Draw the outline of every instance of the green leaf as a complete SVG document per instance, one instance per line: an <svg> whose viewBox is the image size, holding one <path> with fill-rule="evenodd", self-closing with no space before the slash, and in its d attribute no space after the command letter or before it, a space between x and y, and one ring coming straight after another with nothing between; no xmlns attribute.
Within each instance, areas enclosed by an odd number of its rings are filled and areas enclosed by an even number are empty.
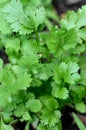
<svg viewBox="0 0 86 130"><path fill-rule="evenodd" d="M77 64L74 62L70 62L66 64L67 63L63 62L58 66L57 65L54 71L54 77L55 81L57 84L61 84L63 81L66 82L70 84L76 84L74 83L80 79L80 75L78 73L79 68Z"/></svg>
<svg viewBox="0 0 86 130"><path fill-rule="evenodd" d="M31 75L26 73L27 72L23 73L20 73L20 75L17 79L17 80L14 84L13 86L15 87L15 90L26 90L29 86L30 88L30 84L32 80L31 77Z"/></svg>
<svg viewBox="0 0 86 130"><path fill-rule="evenodd" d="M27 124L26 124L24 129L27 130L29 129L30 125L30 123L28 121Z"/></svg>
<svg viewBox="0 0 86 130"><path fill-rule="evenodd" d="M7 22L11 24L12 25L10 25L14 32L19 32L21 34L25 34L23 35L28 34L29 34L34 31L33 30L31 27L30 19L28 18L23 9L23 7L20 1L18 0L19 1L14 0L10 0L12 1L8 3L3 10L4 16L5 14L5 20L6 18Z"/></svg>
<svg viewBox="0 0 86 130"><path fill-rule="evenodd" d="M38 50L37 46L38 47L37 45L36 47L36 41L35 43L32 39L32 43L30 40L28 44L28 40L27 40L23 41L23 42L21 46L21 53L22 55L19 61L20 66L27 67L31 70L31 68L33 71L35 69L32 69L33 67L34 65L34 68L36 64L37 66L39 61L37 60L39 59L37 54Z"/></svg>
<svg viewBox="0 0 86 130"><path fill-rule="evenodd" d="M86 26L86 21L85 23L86 19L86 12L85 14L86 10L86 6L82 6L82 8L78 10L78 18L77 25L79 28L83 26Z"/></svg>
<svg viewBox="0 0 86 130"><path fill-rule="evenodd" d="M45 19L46 15L45 14L45 9L42 7L36 8L33 6L30 7L30 6L26 8L26 9L24 12L23 6L20 1L12 0L12 1L8 3L5 7L3 11L5 15L5 19L6 19L8 23L12 24L10 25L14 32L19 32L21 34L25 34L23 35L28 34L29 34L33 32L35 30L37 31L39 25L43 23Z"/></svg>
<svg viewBox="0 0 86 130"><path fill-rule="evenodd" d="M42 0L28 0L30 1L27 0L28 5L31 6L40 7L38 6L42 5ZM25 0L21 0L24 1L25 3Z"/></svg>
<svg viewBox="0 0 86 130"><path fill-rule="evenodd" d="M85 56L81 56L80 59L80 69L81 67L80 76L81 74L80 84L84 85L85 87L86 85L86 57Z"/></svg>
<svg viewBox="0 0 86 130"><path fill-rule="evenodd" d="M68 70L69 74L66 76L65 74L64 80L69 83L72 84L76 84L74 83L80 79L80 75L78 73L79 68L77 64L73 62L70 62L68 65Z"/></svg>
<svg viewBox="0 0 86 130"><path fill-rule="evenodd" d="M46 13L44 8L42 7L37 8L37 10L34 6L30 7L30 5L26 10L27 15L30 16L30 19L35 29L36 30L37 30L39 25L43 23L46 17Z"/></svg>
<svg viewBox="0 0 86 130"><path fill-rule="evenodd" d="M33 66L38 64L38 59L37 55L33 52L30 51L29 54L24 54L21 58L19 62L20 66L27 67L31 70L31 69Z"/></svg>
<svg viewBox="0 0 86 130"><path fill-rule="evenodd" d="M70 51L74 54L80 54L84 52L85 50L85 45L83 44L79 45L78 45Z"/></svg>
<svg viewBox="0 0 86 130"><path fill-rule="evenodd" d="M78 34L80 38L86 41L86 28L83 28L79 30L79 34Z"/></svg>
<svg viewBox="0 0 86 130"><path fill-rule="evenodd" d="M10 125L6 125L1 119L0 126L0 130L14 130L12 126Z"/></svg>
<svg viewBox="0 0 86 130"><path fill-rule="evenodd" d="M27 111L23 113L21 120L23 123L23 121L27 121L31 122L32 120L32 119L28 111Z"/></svg>
<svg viewBox="0 0 86 130"><path fill-rule="evenodd" d="M52 111L46 108L45 107L42 111L42 114L40 118L41 118L41 123L45 125L48 125L50 127L55 126L56 123L58 123L61 116L60 111L56 110Z"/></svg>
<svg viewBox="0 0 86 130"><path fill-rule="evenodd" d="M62 129L58 129L58 124L55 126L50 127L48 126L46 127L45 125L41 124L39 124L37 128L37 130L60 130Z"/></svg>
<svg viewBox="0 0 86 130"><path fill-rule="evenodd" d="M21 121L27 121L31 122L32 120L32 119L29 112L27 110L24 104L22 103L23 104L18 104L20 105L16 106L16 109L14 111L15 116L21 119Z"/></svg>
<svg viewBox="0 0 86 130"><path fill-rule="evenodd" d="M37 73L36 72L36 77L42 80L46 81L47 80L53 75L52 70L53 64L48 64L50 63L46 64L48 63L41 65Z"/></svg>
<svg viewBox="0 0 86 130"><path fill-rule="evenodd" d="M80 99L85 96L85 87L84 86L79 84L80 85L75 85L77 84L70 86L70 92L72 89L73 93L76 93L78 97L77 99L80 98Z"/></svg>
<svg viewBox="0 0 86 130"><path fill-rule="evenodd" d="M0 77L0 83L1 81L2 85L7 86L11 85L14 81L15 83L15 77L13 73L7 68L7 65L5 68L1 70Z"/></svg>
<svg viewBox="0 0 86 130"><path fill-rule="evenodd" d="M77 64L73 62L69 62L68 65L68 70L70 73L71 74L76 73L79 69L79 68L78 64Z"/></svg>
<svg viewBox="0 0 86 130"><path fill-rule="evenodd" d="M37 130L46 130L45 126L43 124L39 124L37 127Z"/></svg>
<svg viewBox="0 0 86 130"><path fill-rule="evenodd" d="M77 13L76 13L73 11L69 11L67 14L67 15L66 19L62 19L61 22L62 27L67 29L68 30L73 29L71 28L76 28L76 24L74 23L76 23L78 18Z"/></svg>
<svg viewBox="0 0 86 130"><path fill-rule="evenodd" d="M13 117L11 117L11 113L12 115L11 111L5 111L2 113L2 118L5 123L9 123L13 121ZM5 109L7 110L7 108Z"/></svg>
<svg viewBox="0 0 86 130"><path fill-rule="evenodd" d="M3 42L5 42L5 45L6 51L8 55L12 55L14 53L18 54L18 53L20 49L20 40L17 38L12 37L9 39L4 39L7 40Z"/></svg>
<svg viewBox="0 0 86 130"><path fill-rule="evenodd" d="M61 22L62 26L66 28L68 30L72 28L76 28L76 29L80 28L84 26L86 26L86 21L85 23L86 19L86 6L81 6L83 7L79 9L77 13L73 11L68 12L67 17L67 19L66 20L62 20Z"/></svg>
<svg viewBox="0 0 86 130"><path fill-rule="evenodd" d="M53 86L52 91L52 95L57 98L62 99L67 99L69 95L68 93L69 93L67 89L67 88L62 87L61 89L57 84L57 86Z"/></svg>
<svg viewBox="0 0 86 130"><path fill-rule="evenodd" d="M52 0L48 0L44 1L42 0L42 2L44 5L48 5L51 4Z"/></svg>
<svg viewBox="0 0 86 130"><path fill-rule="evenodd" d="M66 50L68 50L72 48L76 48L75 47L77 43L78 39L77 33L75 29L71 29L65 33L64 37L64 41L63 48Z"/></svg>
<svg viewBox="0 0 86 130"><path fill-rule="evenodd" d="M37 99L30 99L26 102L26 106L30 111L35 113L40 111L42 107L42 106L41 102ZM33 106L34 106L34 107L33 108Z"/></svg>
<svg viewBox="0 0 86 130"><path fill-rule="evenodd" d="M58 101L57 103L56 98L55 100L52 96L46 95L47 96L42 96L41 95L40 100L44 106L44 109L42 110L41 121L44 125L48 125L50 127L55 125L57 121L58 123L60 116L60 112L57 110L59 105L58 106Z"/></svg>
<svg viewBox="0 0 86 130"><path fill-rule="evenodd" d="M56 66L54 69L54 79L57 84L61 84L62 80L63 77L64 79L64 75L67 75L67 63L66 65L63 61L61 64Z"/></svg>
<svg viewBox="0 0 86 130"><path fill-rule="evenodd" d="M9 25L6 21L3 15L0 13L0 31L2 34L6 34L11 33L11 29Z"/></svg>
<svg viewBox="0 0 86 130"><path fill-rule="evenodd" d="M58 128L58 124L57 124L54 126L46 129L49 130L62 130Z"/></svg>
<svg viewBox="0 0 86 130"><path fill-rule="evenodd" d="M76 123L79 129L80 130L86 130L86 127L85 126L75 113L73 113L73 116Z"/></svg>
<svg viewBox="0 0 86 130"><path fill-rule="evenodd" d="M3 61L0 57L0 69L1 69L3 65Z"/></svg>
<svg viewBox="0 0 86 130"><path fill-rule="evenodd" d="M60 35L58 30L56 29L58 28L54 28L50 33L45 33L44 36L46 37L43 37L44 42L46 42L46 44L51 53L55 54L56 52L57 51L58 51L60 40L59 35Z"/></svg>
<svg viewBox="0 0 86 130"><path fill-rule="evenodd" d="M9 88L6 89L4 86L0 86L0 100L1 98L0 103L0 107L2 108L6 107L6 105L11 103L12 99L11 97L11 93ZM3 95L4 95L4 96L3 97Z"/></svg>
<svg viewBox="0 0 86 130"><path fill-rule="evenodd" d="M86 111L86 105L82 102L77 103L75 104L76 110L77 110L82 113L85 113Z"/></svg>
<svg viewBox="0 0 86 130"><path fill-rule="evenodd" d="M58 108L59 105L58 104L57 100L50 95L51 96L47 95L46 96L42 96L41 95L40 100L45 107L50 110L54 110ZM46 99L47 99L47 100L46 101Z"/></svg>

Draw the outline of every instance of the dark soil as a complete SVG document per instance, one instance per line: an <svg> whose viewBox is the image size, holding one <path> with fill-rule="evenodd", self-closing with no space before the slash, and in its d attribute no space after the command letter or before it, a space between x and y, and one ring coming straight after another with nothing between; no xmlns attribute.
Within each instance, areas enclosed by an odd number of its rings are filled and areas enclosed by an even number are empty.
<svg viewBox="0 0 86 130"><path fill-rule="evenodd" d="M68 106L66 106L64 110L62 112L63 114L61 119L62 121L62 130L79 130L77 126L74 121L73 117L72 116L72 112L76 112L75 113L77 112L72 108Z"/></svg>
<svg viewBox="0 0 86 130"><path fill-rule="evenodd" d="M0 58L3 59L4 63L5 64L9 62L8 60L8 56L6 54L4 49L3 49L1 50L0 51Z"/></svg>
<svg viewBox="0 0 86 130"><path fill-rule="evenodd" d="M66 1L65 3L66 0L53 0L52 4L53 4L59 15L59 16L64 13L65 13L69 10L72 10L77 11L79 7L80 8L82 5L86 5L86 0L82 0L76 3L72 4L66 4Z"/></svg>

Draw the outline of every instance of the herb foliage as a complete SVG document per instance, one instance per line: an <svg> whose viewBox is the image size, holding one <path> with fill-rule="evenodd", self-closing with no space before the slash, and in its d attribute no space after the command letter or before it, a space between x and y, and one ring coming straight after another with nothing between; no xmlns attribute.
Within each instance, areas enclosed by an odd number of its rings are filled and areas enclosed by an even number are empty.
<svg viewBox="0 0 86 130"><path fill-rule="evenodd" d="M67 105L72 105L72 107L83 113L86 112L86 107L85 103L86 97L86 59L85 55L86 47L86 6L84 6L76 12L71 11L67 13L67 17L60 21L60 29L58 26L54 26L49 20L50 16L50 8L48 11L47 7L51 2L51 0L48 0L45 2L41 0L35 0L35 2L32 0L29 1L25 0L11 0L10 2L7 0L2 1L0 7L0 50L6 54L8 58L8 63L4 63L4 59L0 58L0 113L1 117L0 128L2 130L13 130L13 127L9 124L14 124L17 118L21 122L25 121L26 125L25 129L29 129L29 124L34 124L37 120L37 125L35 126L37 130L61 130L61 114L62 116L61 110ZM52 19L58 21L55 13ZM45 31L44 28L48 28L48 31Z"/></svg>

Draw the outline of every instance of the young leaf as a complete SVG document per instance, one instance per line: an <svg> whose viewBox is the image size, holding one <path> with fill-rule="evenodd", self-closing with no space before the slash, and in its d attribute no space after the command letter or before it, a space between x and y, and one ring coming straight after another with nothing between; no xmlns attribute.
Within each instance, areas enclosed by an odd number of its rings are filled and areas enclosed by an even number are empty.
<svg viewBox="0 0 86 130"><path fill-rule="evenodd" d="M28 34L29 34L35 30L37 31L39 25L43 23L45 19L45 11L43 7L41 7L37 8L37 9L32 6L26 9L26 11L24 11L22 3L20 1L12 0L12 1L8 3L5 7L3 11L5 15L5 20L6 18L7 22L11 24L11 28L12 28L14 32L19 32L21 34L25 34L23 35Z"/></svg>
<svg viewBox="0 0 86 130"><path fill-rule="evenodd" d="M52 111L53 110L57 109L59 105L58 104L57 100L51 96L47 95L45 96L41 96L40 99L43 105L48 109ZM47 100L46 101L46 99L47 99Z"/></svg>
<svg viewBox="0 0 86 130"><path fill-rule="evenodd" d="M43 124L39 124L37 127L37 130L46 130L45 126Z"/></svg>
<svg viewBox="0 0 86 130"><path fill-rule="evenodd" d="M67 63L63 62L58 66L57 65L54 71L54 77L55 81L57 84L61 84L61 83L63 79L65 83L66 82L70 84L76 84L74 83L80 79L80 75L78 73L79 68L77 64L73 62L70 62L66 64Z"/></svg>
<svg viewBox="0 0 86 130"><path fill-rule="evenodd" d="M19 54L18 53L20 49L20 40L17 38L12 37L9 39L6 38L5 40L7 41L4 41L6 50L6 53L9 55L13 55L13 53Z"/></svg>
<svg viewBox="0 0 86 130"><path fill-rule="evenodd" d="M5 88L8 86L4 87L6 86L0 86L0 100L1 98L0 103L0 107L2 108L6 107L6 105L11 103L12 99L11 97L11 93L9 88ZM3 97L3 95L4 95L4 96Z"/></svg>
<svg viewBox="0 0 86 130"><path fill-rule="evenodd" d="M26 90L29 86L30 88L30 84L32 80L31 77L31 75L26 73L21 73L19 77L18 77L16 82L15 82L13 86L15 87L15 91L18 90Z"/></svg>
<svg viewBox="0 0 86 130"><path fill-rule="evenodd" d="M80 83L81 84L85 86L86 86L86 57L85 56L81 56L80 59L80 65L81 71L80 72L81 76Z"/></svg>
<svg viewBox="0 0 86 130"><path fill-rule="evenodd" d="M58 124L55 125L55 126L47 128L47 130L62 130L58 128Z"/></svg>
<svg viewBox="0 0 86 130"><path fill-rule="evenodd" d="M86 10L86 6L82 6L82 8L78 10L78 18L77 25L79 28L85 26L86 26L86 21L85 23L86 19L86 12L85 14Z"/></svg>
<svg viewBox="0 0 86 130"><path fill-rule="evenodd" d="M37 8L37 10L33 5L32 7L28 7L26 10L26 14L31 17L30 18L30 19L33 24L34 27L37 32L37 30L39 25L43 23L46 17L46 13L44 8L42 7Z"/></svg>
<svg viewBox="0 0 86 130"><path fill-rule="evenodd" d="M41 123L45 125L48 125L50 127L55 126L56 123L58 123L61 116L60 111L56 110L52 111L46 108L45 107L42 111L42 114L40 118L41 118Z"/></svg>
<svg viewBox="0 0 86 130"><path fill-rule="evenodd" d="M1 13L0 14L0 32L3 34L7 34L11 33L11 29L9 25L6 21L4 17L3 17Z"/></svg>
<svg viewBox="0 0 86 130"><path fill-rule="evenodd" d="M77 11L79 12L75 13L74 11L69 12L67 16L67 19L66 20L62 20L61 22L62 26L66 28L68 30L72 28L77 28L75 29L80 28L82 28L80 27L86 26L86 21L85 23L86 19L86 12L85 14L86 10L86 6L82 6L82 8Z"/></svg>
<svg viewBox="0 0 86 130"><path fill-rule="evenodd" d="M79 35L79 37L86 41L86 28L81 28L78 35Z"/></svg>
<svg viewBox="0 0 86 130"><path fill-rule="evenodd" d="M23 9L23 7L20 1L18 0L19 1L14 0L10 0L12 1L8 3L3 10L4 14L5 14L5 18L7 21L7 22L11 24L11 28L12 28L14 32L19 32L21 34L25 34L23 35L27 34L31 34L29 33L33 32L33 30L30 25L31 25L30 20L25 13Z"/></svg>
<svg viewBox="0 0 86 130"><path fill-rule="evenodd" d="M67 89L68 88L63 87L61 88L57 85L58 86L53 86L52 91L52 95L57 98L62 99L67 99L69 95L67 94L69 93Z"/></svg>
<svg viewBox="0 0 86 130"><path fill-rule="evenodd" d="M31 122L32 120L32 119L29 112L27 110L25 106L23 105L25 104L20 103L22 104L20 104L14 108L16 108L14 111L15 116L21 119L21 121L27 121Z"/></svg>
<svg viewBox="0 0 86 130"><path fill-rule="evenodd" d="M71 30L67 31L64 37L64 43L63 48L66 50L68 50L72 48L76 48L75 47L77 43L78 39L77 33L75 29L69 29Z"/></svg>
<svg viewBox="0 0 86 130"><path fill-rule="evenodd" d="M0 57L0 69L1 69L3 65L3 61Z"/></svg>
<svg viewBox="0 0 86 130"><path fill-rule="evenodd" d="M0 130L14 130L12 126L10 125L6 125L2 120L1 118L0 126Z"/></svg>
<svg viewBox="0 0 86 130"><path fill-rule="evenodd" d="M9 86L10 85L14 82L15 82L15 78L14 74L10 71L9 70L6 65L1 71L0 76L0 80L1 84L5 86ZM7 89L9 87L5 88Z"/></svg>
<svg viewBox="0 0 86 130"><path fill-rule="evenodd" d="M76 110L77 110L82 113L85 113L86 111L86 105L82 102L77 103L75 104Z"/></svg>
<svg viewBox="0 0 86 130"><path fill-rule="evenodd" d="M54 65L47 63L49 64L45 64L41 65L38 71L38 73L36 73L36 77L40 79L45 81L49 79L53 74L52 71L52 66Z"/></svg>
<svg viewBox="0 0 86 130"><path fill-rule="evenodd" d="M26 102L26 106L30 111L35 113L40 111L42 107L42 106L41 102L37 99L31 99ZM34 106L34 107L33 108L33 106Z"/></svg>

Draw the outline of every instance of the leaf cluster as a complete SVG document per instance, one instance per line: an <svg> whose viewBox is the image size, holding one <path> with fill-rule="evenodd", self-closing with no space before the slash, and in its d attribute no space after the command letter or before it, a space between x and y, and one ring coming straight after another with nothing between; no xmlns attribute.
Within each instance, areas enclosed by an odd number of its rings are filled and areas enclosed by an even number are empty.
<svg viewBox="0 0 86 130"><path fill-rule="evenodd" d="M28 0L17 0L19 1L13 0L9 1L5 0L1 2L0 11L0 51L3 51L7 58L7 63L5 63L4 58L0 58L0 114L1 118L0 125L1 130L10 129L8 130L13 130L10 124L14 124L17 120L22 122L25 121L26 125L25 130L29 128L29 124L32 124L35 129L40 130L62 130L61 123L61 115L62 115L61 111L66 105L70 105L79 112L84 113L86 112L86 103L85 105L86 97L86 58L85 54L86 48L86 6L84 6L76 12L68 12L67 17L59 22L60 27L54 25L49 21L50 15L50 10L51 0L46 0L45 2L42 0ZM56 14L52 17L53 20L57 20ZM45 27L47 29L45 32Z"/></svg>

